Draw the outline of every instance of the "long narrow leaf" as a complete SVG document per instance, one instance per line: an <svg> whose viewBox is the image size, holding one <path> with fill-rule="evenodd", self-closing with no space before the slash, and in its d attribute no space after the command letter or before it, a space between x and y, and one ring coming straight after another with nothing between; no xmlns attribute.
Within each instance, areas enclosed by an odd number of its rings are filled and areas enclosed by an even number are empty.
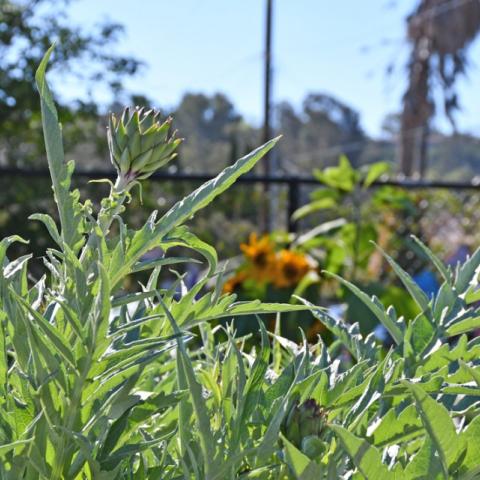
<svg viewBox="0 0 480 480"><path fill-rule="evenodd" d="M210 422L208 413L202 393L202 388L196 377L192 364L187 354L183 339L179 336L177 340L179 359L186 375L188 386L198 428L200 443L204 457L205 471L208 479L211 470L214 465L215 455L215 441L210 426ZM175 335L181 335L181 332L175 320L159 294L158 300L169 320Z"/></svg>
<svg viewBox="0 0 480 480"><path fill-rule="evenodd" d="M48 162L56 201L59 213L63 239L65 243L71 246L76 246L82 240L80 230L81 221L76 204L75 197L69 192L71 175L73 167L73 163L67 165L64 158L64 154L62 136L57 113L52 96L45 77L48 62L54 47L52 45L46 53L37 70L35 77L38 90L40 94L43 128Z"/></svg>

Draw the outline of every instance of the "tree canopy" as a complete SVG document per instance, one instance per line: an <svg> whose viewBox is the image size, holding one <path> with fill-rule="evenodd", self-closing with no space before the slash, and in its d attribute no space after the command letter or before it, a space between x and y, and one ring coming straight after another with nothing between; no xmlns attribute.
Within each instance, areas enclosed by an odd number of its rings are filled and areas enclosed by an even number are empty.
<svg viewBox="0 0 480 480"><path fill-rule="evenodd" d="M0 160L4 163L20 165L34 161L43 151L43 142L40 130L40 107L34 88L34 74L46 50L56 41L57 45L51 64L52 70L63 75L68 74L83 84L94 85L102 83L114 92L122 90L122 81L126 75L134 75L142 64L135 58L114 53L112 48L123 33L123 28L120 24L109 21L97 24L93 30L87 32L73 23L67 12L71 0L0 0ZM68 128L65 136L67 144L77 141L88 133L91 138L96 128L95 122L86 125L87 121L98 117L98 107L94 102L82 98L69 104L59 103L60 114Z"/></svg>

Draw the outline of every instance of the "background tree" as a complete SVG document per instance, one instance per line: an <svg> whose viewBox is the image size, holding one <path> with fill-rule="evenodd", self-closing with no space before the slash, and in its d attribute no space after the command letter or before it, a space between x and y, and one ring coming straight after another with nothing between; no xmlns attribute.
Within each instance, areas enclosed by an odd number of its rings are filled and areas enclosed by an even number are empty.
<svg viewBox="0 0 480 480"><path fill-rule="evenodd" d="M412 46L408 68L408 86L404 96L401 123L401 168L404 175L411 176L415 171L423 175L426 168L427 148L430 121L435 111L435 106L432 91L437 80L442 87L444 94L444 111L455 129L453 113L459 107L455 83L459 75L465 72L468 65L466 54L467 49L480 30L480 3L476 0L421 0L413 13L407 20L408 37Z"/></svg>
<svg viewBox="0 0 480 480"><path fill-rule="evenodd" d="M182 169L189 172L213 173L217 172L246 152L250 146L258 143L258 131L246 123L230 101L225 95L218 93L209 96L202 94L186 93L173 113L175 127L186 140L182 146L180 153Z"/></svg>
<svg viewBox="0 0 480 480"><path fill-rule="evenodd" d="M67 10L70 0L0 0L0 150L2 163L21 165L31 162L43 154L43 141L40 126L40 107L34 88L34 73L44 53L53 42L58 42L51 65L53 72L78 79L78 84L93 86L103 83L117 96L122 87L122 79L137 72L140 62L134 58L115 54L112 48L123 32L123 27L117 23L107 22L96 25L92 31L86 32L73 24ZM68 128L65 132L66 148L84 138L95 139L97 130L98 108L94 101L83 98L69 104L59 103L60 116Z"/></svg>
<svg viewBox="0 0 480 480"><path fill-rule="evenodd" d="M50 65L58 83L69 78L77 81L79 99L69 102L56 98L59 114L64 127L65 150L70 158L74 155L83 170L101 162L104 169L107 164L105 132L100 109L91 97L84 95L86 85L91 89L99 87L106 88L117 98L122 91L122 81L126 76L134 74L142 64L136 59L114 53L114 46L123 32L123 26L112 22L105 22L86 32L74 24L68 13L69 0L0 0L0 165L18 166L40 168L46 165L40 115L40 103L35 88L34 74L45 52L54 41L58 43ZM40 210L55 215L55 209L51 198L51 190L48 179L11 177L3 175L0 179L0 236L8 235L16 230L26 238L31 238L31 250L35 253L41 252L47 245L48 240L38 222L19 222L18 218L25 218L34 211ZM79 182L78 187L87 188L84 182ZM103 188L97 185L95 191L99 192ZM11 251L14 256L20 252Z"/></svg>
<svg viewBox="0 0 480 480"><path fill-rule="evenodd" d="M282 167L290 173L299 173L310 174L313 168L322 168L336 163L340 154L346 153L353 165L357 165L366 140L366 136L361 127L359 114L353 109L341 101L327 94L321 93L314 93L306 96L303 102L302 111L297 114L292 106L285 102L280 104L278 108L278 129L286 136L279 145Z"/></svg>

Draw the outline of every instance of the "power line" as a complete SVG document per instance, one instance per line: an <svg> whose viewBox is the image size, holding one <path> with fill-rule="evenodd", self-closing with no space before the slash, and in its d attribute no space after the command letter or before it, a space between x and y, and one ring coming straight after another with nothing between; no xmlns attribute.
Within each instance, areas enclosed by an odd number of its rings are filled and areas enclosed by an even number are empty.
<svg viewBox="0 0 480 480"><path fill-rule="evenodd" d="M263 59L263 53L259 52L255 52L257 53L250 54L238 60L237 62L233 63L227 68L223 70L216 76L216 80L222 80L226 77L228 77L232 74L255 62L257 62Z"/></svg>

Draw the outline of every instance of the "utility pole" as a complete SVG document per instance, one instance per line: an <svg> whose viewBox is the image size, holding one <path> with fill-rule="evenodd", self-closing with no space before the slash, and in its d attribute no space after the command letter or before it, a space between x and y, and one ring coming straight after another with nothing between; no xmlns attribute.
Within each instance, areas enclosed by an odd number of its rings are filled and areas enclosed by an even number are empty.
<svg viewBox="0 0 480 480"><path fill-rule="evenodd" d="M263 143L267 142L271 136L271 104L272 62L272 0L266 0L266 17L265 40L264 67L264 113L263 136ZM264 172L267 176L270 172L270 167L269 162L264 162ZM269 158L269 153L267 153L265 158Z"/></svg>
<svg viewBox="0 0 480 480"><path fill-rule="evenodd" d="M271 137L271 107L272 73L272 18L273 0L266 0L265 37L264 70L264 117L262 137L265 144ZM271 209L270 206L270 191L269 184L265 181L263 190L265 197L265 202L263 208L263 226L266 231L270 230L271 223L270 218ZM263 159L263 168L265 176L270 176L272 172L271 170L272 159L271 152L268 152Z"/></svg>

